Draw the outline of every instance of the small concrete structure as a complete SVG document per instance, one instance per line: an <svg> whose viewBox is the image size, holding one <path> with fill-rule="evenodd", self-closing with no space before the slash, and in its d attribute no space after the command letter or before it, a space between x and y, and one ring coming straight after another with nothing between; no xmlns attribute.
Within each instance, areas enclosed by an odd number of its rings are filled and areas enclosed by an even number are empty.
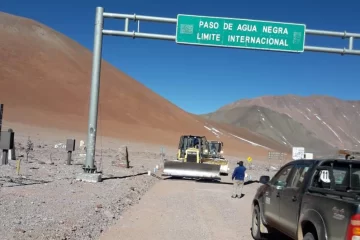
<svg viewBox="0 0 360 240"><path fill-rule="evenodd" d="M2 158L2 165L7 165L8 163L8 152L15 147L14 146L14 133L11 129L11 131L3 131L1 132L0 145L0 149L1 149L3 153Z"/></svg>
<svg viewBox="0 0 360 240"><path fill-rule="evenodd" d="M90 182L94 183L101 182L102 180L102 175L99 173L81 173L76 176L76 180L77 180L85 182Z"/></svg>

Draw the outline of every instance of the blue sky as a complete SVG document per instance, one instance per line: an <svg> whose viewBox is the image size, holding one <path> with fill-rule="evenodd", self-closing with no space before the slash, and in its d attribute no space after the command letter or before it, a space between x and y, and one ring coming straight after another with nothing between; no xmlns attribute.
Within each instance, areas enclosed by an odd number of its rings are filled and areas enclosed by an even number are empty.
<svg viewBox="0 0 360 240"><path fill-rule="evenodd" d="M120 37L104 36L103 44L103 58L159 94L185 110L194 113L206 113L215 110L224 105L240 99L251 98L267 95L275 95L294 94L303 96L314 95L329 95L343 99L360 100L360 56L343 56L335 54L305 52L301 54L295 54L249 50L178 45L174 42L145 39L135 39ZM358 13L360 1L356 0L328 1L319 0L285 1L224 0L220 1L190 0L175 1L155 0L151 1L141 0L136 1L96 0L71 1L67 0L57 1L31 0L1 0L0 7L1 11L34 19L70 37L92 51L94 27L95 6L103 6L106 12L146 15L175 18L179 13L188 14L299 23L306 24L308 29L343 31L360 33L360 19ZM348 42L338 38L306 36L306 45L317 45L341 48L347 46ZM156 23L141 23L141 32L175 34L175 25ZM124 22L120 20L106 19L104 29L123 30ZM354 48L360 49L360 39L354 42ZM137 26L132 22L130 31Z"/></svg>

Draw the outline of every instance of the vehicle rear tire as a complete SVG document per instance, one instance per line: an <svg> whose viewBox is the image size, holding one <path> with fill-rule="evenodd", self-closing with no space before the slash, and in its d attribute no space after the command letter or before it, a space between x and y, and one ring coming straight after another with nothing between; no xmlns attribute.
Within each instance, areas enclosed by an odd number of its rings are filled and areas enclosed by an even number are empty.
<svg viewBox="0 0 360 240"><path fill-rule="evenodd" d="M261 222L260 217L260 210L258 205L255 205L253 209L252 218L251 234L252 236L255 240L259 240L263 239L260 230L260 226Z"/></svg>
<svg viewBox="0 0 360 240"><path fill-rule="evenodd" d="M314 237L313 233L309 232L307 233L306 233L303 239L304 240L316 240L315 235Z"/></svg>

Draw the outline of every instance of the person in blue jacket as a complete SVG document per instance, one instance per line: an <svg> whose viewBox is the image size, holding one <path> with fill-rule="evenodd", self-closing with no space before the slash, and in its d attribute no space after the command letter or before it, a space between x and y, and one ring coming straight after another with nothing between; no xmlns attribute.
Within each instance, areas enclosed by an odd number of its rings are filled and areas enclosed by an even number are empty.
<svg viewBox="0 0 360 240"><path fill-rule="evenodd" d="M236 198L237 197L241 198L242 196L242 190L243 188L245 175L246 169L243 165L243 161L241 161L236 164L240 165L238 166L234 169L232 176L233 184L233 191L232 198Z"/></svg>

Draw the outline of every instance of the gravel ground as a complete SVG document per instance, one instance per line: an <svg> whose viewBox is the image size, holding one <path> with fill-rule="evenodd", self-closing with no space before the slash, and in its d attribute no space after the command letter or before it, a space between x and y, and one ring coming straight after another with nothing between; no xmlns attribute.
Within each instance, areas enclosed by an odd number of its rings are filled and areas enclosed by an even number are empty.
<svg viewBox="0 0 360 240"><path fill-rule="evenodd" d="M4 221L0 221L0 238L5 240L40 239L66 239L77 240L96 239L112 225L120 222L127 210L136 211L138 203L143 196L155 183L164 181L152 176L147 175L148 170L153 170L156 165L161 165L162 159L171 159L175 157L176 148L164 148L165 155L161 155L161 146L123 141L107 138L98 138L96 157L96 165L103 173L103 181L97 184L81 182L75 180L77 174L82 173L82 165L85 159L85 151L79 147L79 141L86 137L70 133L51 132L41 129L20 128L23 133L17 131L15 135L16 147L16 159L20 160L20 170L17 174L17 161L10 160L8 165L0 166L0 217ZM65 140L68 136L77 138L76 149L72 157L72 165L66 165L67 153L64 148ZM255 161L249 174L253 179L258 178L260 173L266 173L267 164ZM29 135L33 144L33 148L27 160L26 153L28 137ZM131 168L126 168L125 153L125 146L128 147L130 164ZM239 158L229 157L232 171ZM168 181L170 189L182 187ZM183 203L195 204L192 199L186 198ZM189 196L198 194L194 189L189 189ZM172 211L171 207L178 208L168 203L168 211ZM210 196L204 195L201 201ZM165 196L163 201L168 201ZM182 191L186 191L187 187L185 187Z"/></svg>
<svg viewBox="0 0 360 240"><path fill-rule="evenodd" d="M9 165L0 166L0 215L3 220L0 224L0 238L5 240L18 239L96 239L110 225L114 224L124 211L133 205L137 204L145 192L157 182L157 178L147 175L147 171L154 168L161 160L160 147L149 146L137 144L128 146L130 164L131 168L127 168L124 156L124 146L114 141L102 144L105 148L97 150L96 164L103 173L103 182L97 184L81 182L75 180L77 174L82 172L82 166L85 151L77 148L73 155L72 165L66 165L67 151L63 148L65 141L52 140L48 137L43 139L39 136L32 138L33 148L26 161L27 137L17 134L16 139L16 155L20 162L20 174L16 172L16 161L9 161ZM166 158L174 157L165 155Z"/></svg>
<svg viewBox="0 0 360 240"><path fill-rule="evenodd" d="M266 171L267 164L258 163L248 170L248 180L245 185L243 191L244 196L240 199L235 199L231 198L232 190L232 184L230 176L223 177L220 183L216 182L199 181L168 178L160 181L145 195L140 203L125 213L122 219L101 234L100 240L109 240L118 239L118 236L125 240L159 239L174 240L195 240L199 239L210 240L226 239L227 240L235 240L239 239L248 240L252 239L250 231L251 223L251 205L256 189L261 185L255 181L262 175L274 176L275 171ZM231 158L231 165L233 169L237 160L236 158ZM278 239L288 239L282 236Z"/></svg>

